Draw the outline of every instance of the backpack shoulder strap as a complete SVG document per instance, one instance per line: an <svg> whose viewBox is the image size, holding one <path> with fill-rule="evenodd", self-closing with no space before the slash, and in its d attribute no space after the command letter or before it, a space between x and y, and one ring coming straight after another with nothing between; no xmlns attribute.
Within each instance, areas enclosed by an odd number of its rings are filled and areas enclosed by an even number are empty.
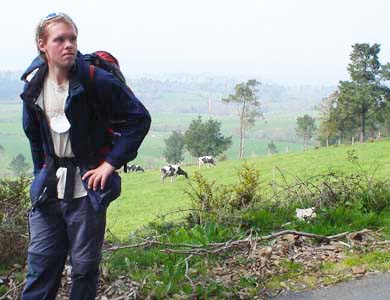
<svg viewBox="0 0 390 300"><path fill-rule="evenodd" d="M89 80L92 81L94 80L95 70L95 66L93 64L89 64Z"/></svg>

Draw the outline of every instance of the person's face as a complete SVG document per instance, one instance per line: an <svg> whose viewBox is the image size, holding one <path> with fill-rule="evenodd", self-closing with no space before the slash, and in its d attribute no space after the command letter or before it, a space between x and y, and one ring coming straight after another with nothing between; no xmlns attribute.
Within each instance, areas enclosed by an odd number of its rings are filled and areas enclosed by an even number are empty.
<svg viewBox="0 0 390 300"><path fill-rule="evenodd" d="M76 57L77 51L77 34L75 29L73 25L63 22L59 22L48 25L46 39L39 39L38 42L39 49L44 52L48 63L50 65L58 67L62 69L69 69L74 63Z"/></svg>

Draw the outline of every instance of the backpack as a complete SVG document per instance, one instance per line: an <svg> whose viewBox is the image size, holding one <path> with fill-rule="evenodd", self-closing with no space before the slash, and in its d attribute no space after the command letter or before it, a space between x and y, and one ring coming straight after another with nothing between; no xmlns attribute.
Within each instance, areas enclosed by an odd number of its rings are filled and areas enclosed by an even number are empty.
<svg viewBox="0 0 390 300"><path fill-rule="evenodd" d="M127 86L131 94L134 95L131 89L127 84L124 76L120 69L118 60L110 53L106 51L96 51L92 53L84 55L84 59L89 65L89 80L93 82L95 72L95 68L98 67L103 69L109 72L115 76L119 81Z"/></svg>
<svg viewBox="0 0 390 300"><path fill-rule="evenodd" d="M91 104L95 107L95 111L99 111L96 106L99 106L100 101L104 101L104 99L100 99L96 93L96 90L93 83L95 71L96 67L103 69L108 72L112 74L123 84L127 87L131 95L135 96L132 90L127 84L124 76L120 69L118 60L111 54L106 51L96 51L92 53L84 55L84 59L89 65L89 77L87 81L87 85L95 100ZM115 132L110 124L106 124L108 134L113 138ZM105 154L112 148L110 147L106 148L103 148L100 154ZM98 119L103 121L105 117L97 115ZM124 170L128 164L124 164L123 166Z"/></svg>

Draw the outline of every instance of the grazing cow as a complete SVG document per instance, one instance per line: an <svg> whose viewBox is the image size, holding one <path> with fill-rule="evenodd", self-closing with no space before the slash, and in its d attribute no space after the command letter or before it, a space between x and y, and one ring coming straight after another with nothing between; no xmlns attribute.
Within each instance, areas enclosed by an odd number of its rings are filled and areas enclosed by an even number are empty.
<svg viewBox="0 0 390 300"><path fill-rule="evenodd" d="M167 165L169 166L164 166L164 167L160 169L161 177L161 182L165 182L164 181L167 177L171 177L171 181L172 183L173 179L180 175L182 175L186 177L188 180L188 174L178 165Z"/></svg>
<svg viewBox="0 0 390 300"><path fill-rule="evenodd" d="M124 173L128 173L128 172L133 165L130 165L130 168L127 163L123 165L123 171Z"/></svg>
<svg viewBox="0 0 390 300"><path fill-rule="evenodd" d="M130 171L133 172L144 172L144 170L140 165L136 164L137 165L133 165L130 167Z"/></svg>
<svg viewBox="0 0 390 300"><path fill-rule="evenodd" d="M208 168L211 164L215 166L216 166L214 158L211 156L203 156L198 158L198 165L200 169L201 165L207 164Z"/></svg>
<svg viewBox="0 0 390 300"><path fill-rule="evenodd" d="M140 165L136 164L132 164L129 166L125 165L124 168L124 172L127 173L128 171L133 172L144 172L144 170Z"/></svg>

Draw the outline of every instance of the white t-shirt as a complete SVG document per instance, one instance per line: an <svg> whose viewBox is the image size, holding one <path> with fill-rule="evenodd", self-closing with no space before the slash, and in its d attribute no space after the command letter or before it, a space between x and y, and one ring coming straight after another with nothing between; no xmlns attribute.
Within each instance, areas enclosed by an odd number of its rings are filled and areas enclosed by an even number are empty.
<svg viewBox="0 0 390 300"><path fill-rule="evenodd" d="M52 126L49 126L54 119L60 117L64 117L64 109L66 100L68 96L69 86L69 81L62 85L58 85L46 76L44 82L42 91L37 100L37 104L44 110L47 118L52 139L54 146L55 154L59 157L74 157L69 136L69 129L65 132L59 133L53 130ZM59 199L63 199L64 197L66 178L67 169L63 167L59 167L56 173L58 180L57 190ZM79 167L77 167L75 177L73 198L79 198L87 195L87 192L82 184Z"/></svg>

